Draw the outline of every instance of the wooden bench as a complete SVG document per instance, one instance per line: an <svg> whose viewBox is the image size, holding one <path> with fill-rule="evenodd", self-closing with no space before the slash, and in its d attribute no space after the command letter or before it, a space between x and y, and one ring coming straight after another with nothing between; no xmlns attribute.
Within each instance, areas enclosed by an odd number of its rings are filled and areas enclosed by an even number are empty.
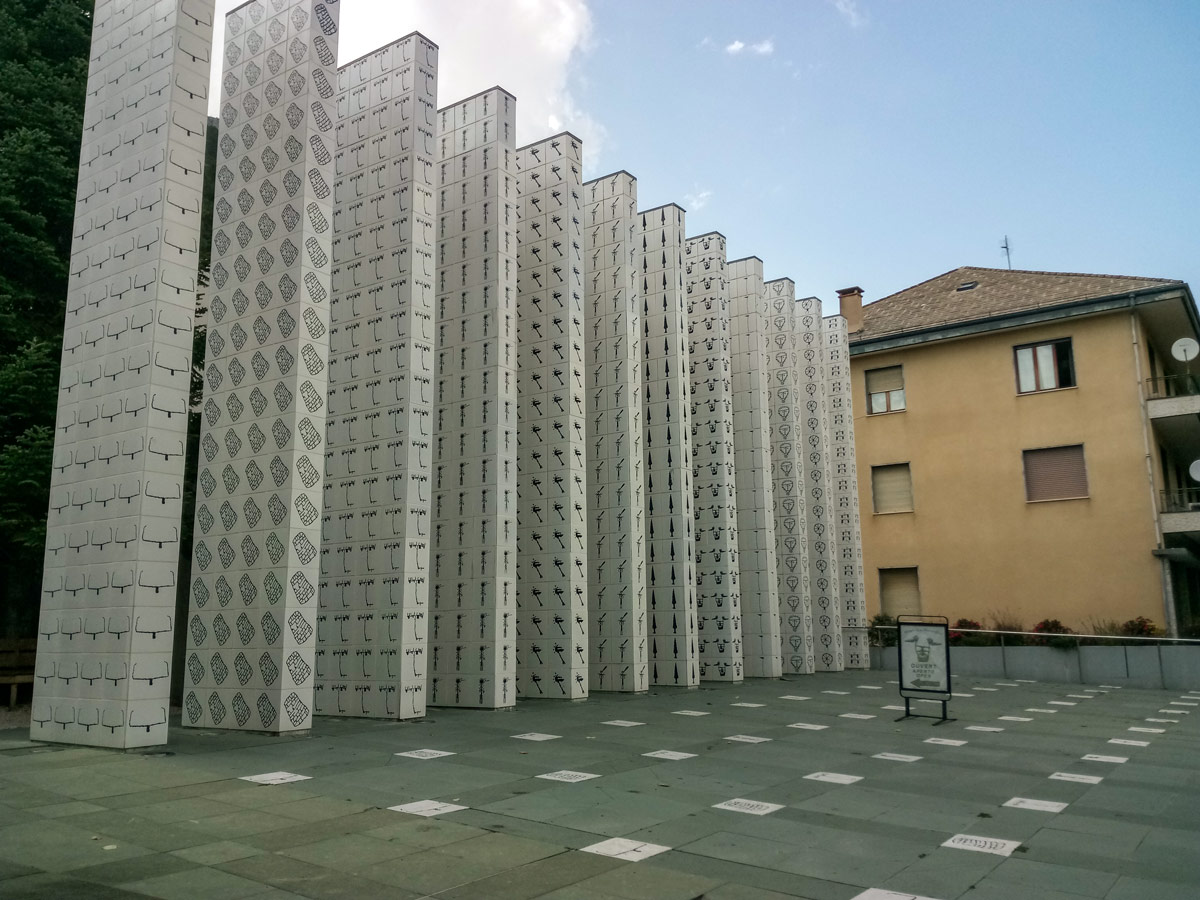
<svg viewBox="0 0 1200 900"><path fill-rule="evenodd" d="M0 639L0 685L9 685L9 710L16 705L19 684L33 684L37 638L29 639Z"/></svg>

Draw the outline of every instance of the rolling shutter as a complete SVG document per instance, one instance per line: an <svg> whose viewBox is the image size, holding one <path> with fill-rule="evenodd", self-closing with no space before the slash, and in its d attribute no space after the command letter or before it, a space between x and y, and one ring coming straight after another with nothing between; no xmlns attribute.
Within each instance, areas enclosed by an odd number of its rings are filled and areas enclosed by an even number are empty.
<svg viewBox="0 0 1200 900"><path fill-rule="evenodd" d="M920 615L921 609L918 575L918 568L891 568L879 570L881 605L881 612L892 617L900 615Z"/></svg>
<svg viewBox="0 0 1200 900"><path fill-rule="evenodd" d="M1083 444L1023 451L1027 501L1035 501L1084 498L1088 496L1088 488L1083 450Z"/></svg>
<svg viewBox="0 0 1200 900"><path fill-rule="evenodd" d="M910 470L908 462L899 464L872 467L871 471L874 512L879 513L912 511L914 507Z"/></svg>

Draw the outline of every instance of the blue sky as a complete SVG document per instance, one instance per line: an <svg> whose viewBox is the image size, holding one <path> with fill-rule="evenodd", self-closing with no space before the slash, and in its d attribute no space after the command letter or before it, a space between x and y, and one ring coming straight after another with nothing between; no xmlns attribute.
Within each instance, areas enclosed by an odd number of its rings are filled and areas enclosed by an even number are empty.
<svg viewBox="0 0 1200 900"><path fill-rule="evenodd" d="M1196 207L1200 192L1200 2L1145 0L977 0L742 0L342 0L341 60L347 61L414 29L440 44L440 105L498 83L517 94L519 141L530 142L566 126L585 139L590 177L624 168L637 176L642 207L676 201L687 208L690 233L719 230L728 237L730 258L754 254L764 259L767 277L791 276L802 294L818 295L832 311L837 288L859 284L870 301L960 265L1005 266L999 242L1008 234L1015 268L1181 277L1200 291L1200 234ZM234 1L218 0L222 14Z"/></svg>

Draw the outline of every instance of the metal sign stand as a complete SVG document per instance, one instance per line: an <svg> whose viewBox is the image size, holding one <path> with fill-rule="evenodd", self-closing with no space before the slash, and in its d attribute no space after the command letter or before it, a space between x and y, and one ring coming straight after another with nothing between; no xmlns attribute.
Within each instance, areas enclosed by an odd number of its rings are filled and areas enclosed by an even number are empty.
<svg viewBox="0 0 1200 900"><path fill-rule="evenodd" d="M948 618L940 616L900 616L897 620L897 640L900 694L905 701L905 715L895 721L913 718L937 718L935 726L954 720L948 716L948 703L952 698ZM941 703L941 717L912 712L912 699L932 699Z"/></svg>

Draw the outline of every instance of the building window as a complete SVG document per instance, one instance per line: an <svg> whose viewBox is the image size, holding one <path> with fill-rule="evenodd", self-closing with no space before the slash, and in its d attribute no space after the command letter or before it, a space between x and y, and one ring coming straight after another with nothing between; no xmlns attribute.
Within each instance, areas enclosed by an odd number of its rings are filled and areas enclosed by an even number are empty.
<svg viewBox="0 0 1200 900"><path fill-rule="evenodd" d="M905 410L906 406L902 365L865 371L868 414L875 414Z"/></svg>
<svg viewBox="0 0 1200 900"><path fill-rule="evenodd" d="M1018 393L1032 393L1076 386L1071 338L1015 347L1014 351Z"/></svg>
<svg viewBox="0 0 1200 900"><path fill-rule="evenodd" d="M882 568L878 570L880 590L881 612L893 618L900 615L921 615L918 570L916 566L908 568Z"/></svg>
<svg viewBox="0 0 1200 900"><path fill-rule="evenodd" d="M1027 501L1076 499L1089 497L1083 445L1072 445L1023 451L1023 460Z"/></svg>
<svg viewBox="0 0 1200 900"><path fill-rule="evenodd" d="M908 462L893 465L873 466L871 471L874 513L912 512L914 507L910 468Z"/></svg>

